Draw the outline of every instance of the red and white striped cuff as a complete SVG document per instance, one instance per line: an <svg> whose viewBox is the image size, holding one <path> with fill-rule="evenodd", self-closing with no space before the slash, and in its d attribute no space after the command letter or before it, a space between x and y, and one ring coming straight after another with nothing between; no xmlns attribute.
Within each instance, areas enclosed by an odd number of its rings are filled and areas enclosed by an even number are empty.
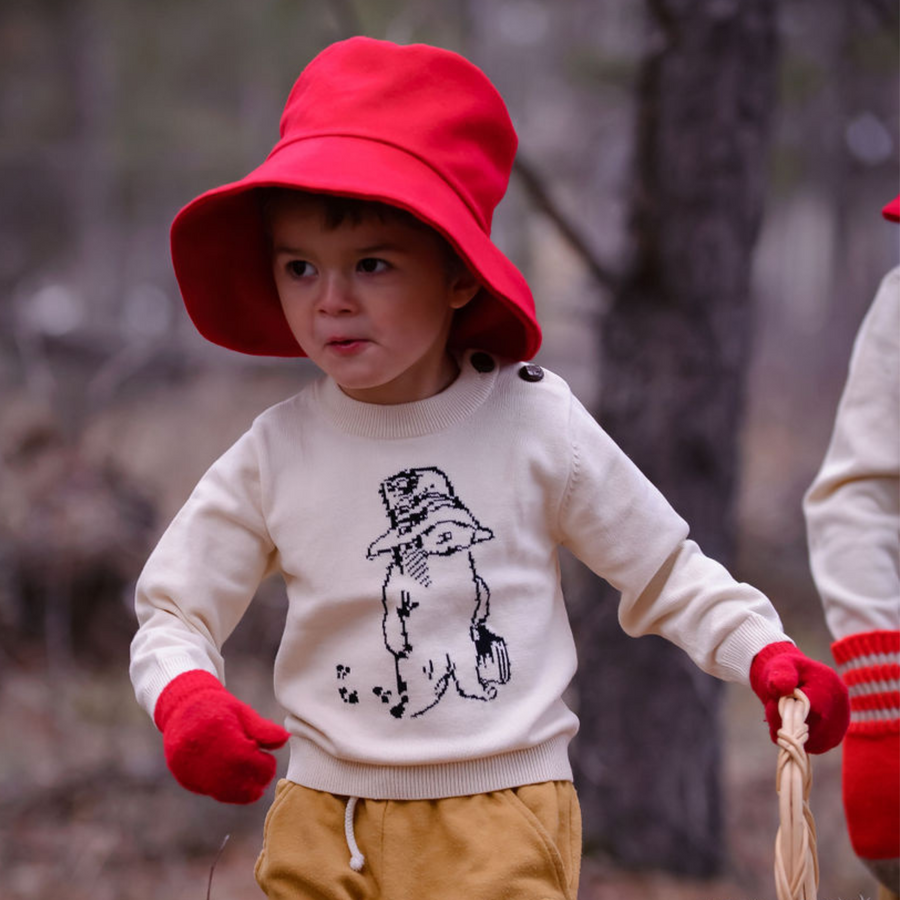
<svg viewBox="0 0 900 900"><path fill-rule="evenodd" d="M886 733L900 731L900 631L881 630L850 635L834 643L831 648L840 674L849 692L851 707L851 731L858 733Z"/></svg>

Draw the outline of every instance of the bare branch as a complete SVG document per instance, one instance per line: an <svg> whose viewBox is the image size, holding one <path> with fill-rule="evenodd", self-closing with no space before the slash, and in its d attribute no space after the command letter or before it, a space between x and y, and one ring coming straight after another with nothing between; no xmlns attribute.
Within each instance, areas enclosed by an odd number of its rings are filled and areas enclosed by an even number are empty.
<svg viewBox="0 0 900 900"><path fill-rule="evenodd" d="M214 873L216 866L220 859L227 843L228 843L231 834L226 834L210 869L206 899L207 900L211 900L211 887Z"/></svg>
<svg viewBox="0 0 900 900"><path fill-rule="evenodd" d="M583 236L551 197L548 189L534 167L519 154L516 158L513 169L518 176L537 208L553 222L567 241L583 261L593 277L604 287L613 291L617 289L621 276L601 261Z"/></svg>

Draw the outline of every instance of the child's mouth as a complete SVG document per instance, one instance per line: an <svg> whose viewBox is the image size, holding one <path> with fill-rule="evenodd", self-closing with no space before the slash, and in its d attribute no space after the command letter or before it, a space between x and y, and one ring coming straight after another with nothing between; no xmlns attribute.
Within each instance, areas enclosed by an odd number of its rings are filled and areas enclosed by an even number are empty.
<svg viewBox="0 0 900 900"><path fill-rule="evenodd" d="M329 341L327 347L342 355L349 355L360 351L367 345L368 341L361 338L342 338Z"/></svg>

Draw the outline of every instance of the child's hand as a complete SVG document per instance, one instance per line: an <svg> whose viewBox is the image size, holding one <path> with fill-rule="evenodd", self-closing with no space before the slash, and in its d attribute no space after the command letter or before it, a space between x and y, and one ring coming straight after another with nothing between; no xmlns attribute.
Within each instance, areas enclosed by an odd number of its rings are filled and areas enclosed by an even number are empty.
<svg viewBox="0 0 900 900"><path fill-rule="evenodd" d="M264 750L280 748L290 735L280 726L262 717L227 691L213 675L201 670L193 670L179 675L166 686L155 705L154 718L158 728L163 732L164 750L168 766L178 782L187 789L229 803L252 803L260 798L276 771L276 759Z"/></svg>
<svg viewBox="0 0 900 900"><path fill-rule="evenodd" d="M850 711L848 692L837 673L828 666L807 657L790 642L777 642L764 647L753 659L750 674L751 687L764 704L772 741L777 743L777 733L781 725L781 717L778 711L778 700L800 687L809 700L810 708L807 718L809 736L804 749L810 753L821 753L839 745L849 725Z"/></svg>

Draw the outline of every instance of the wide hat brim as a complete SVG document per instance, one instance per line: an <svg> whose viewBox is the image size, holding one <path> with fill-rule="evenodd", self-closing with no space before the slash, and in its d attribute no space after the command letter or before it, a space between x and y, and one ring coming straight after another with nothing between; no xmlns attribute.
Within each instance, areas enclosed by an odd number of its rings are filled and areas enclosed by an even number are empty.
<svg viewBox="0 0 900 900"><path fill-rule="evenodd" d="M900 195L899 195L884 206L882 210L882 215L885 219L896 223L900 223Z"/></svg>
<svg viewBox="0 0 900 900"><path fill-rule="evenodd" d="M246 354L289 357L306 355L294 338L282 312L271 269L271 255L256 187L278 186L384 202L410 212L444 236L483 285L475 299L456 313L450 342L453 347L483 349L512 359L531 359L542 343L532 295L524 277L484 233L471 209L439 173L417 157L396 146L369 138L341 135L323 135L278 143L268 159L245 178L202 194L179 212L171 228L171 247L175 272L189 316L202 335L214 343Z"/></svg>

